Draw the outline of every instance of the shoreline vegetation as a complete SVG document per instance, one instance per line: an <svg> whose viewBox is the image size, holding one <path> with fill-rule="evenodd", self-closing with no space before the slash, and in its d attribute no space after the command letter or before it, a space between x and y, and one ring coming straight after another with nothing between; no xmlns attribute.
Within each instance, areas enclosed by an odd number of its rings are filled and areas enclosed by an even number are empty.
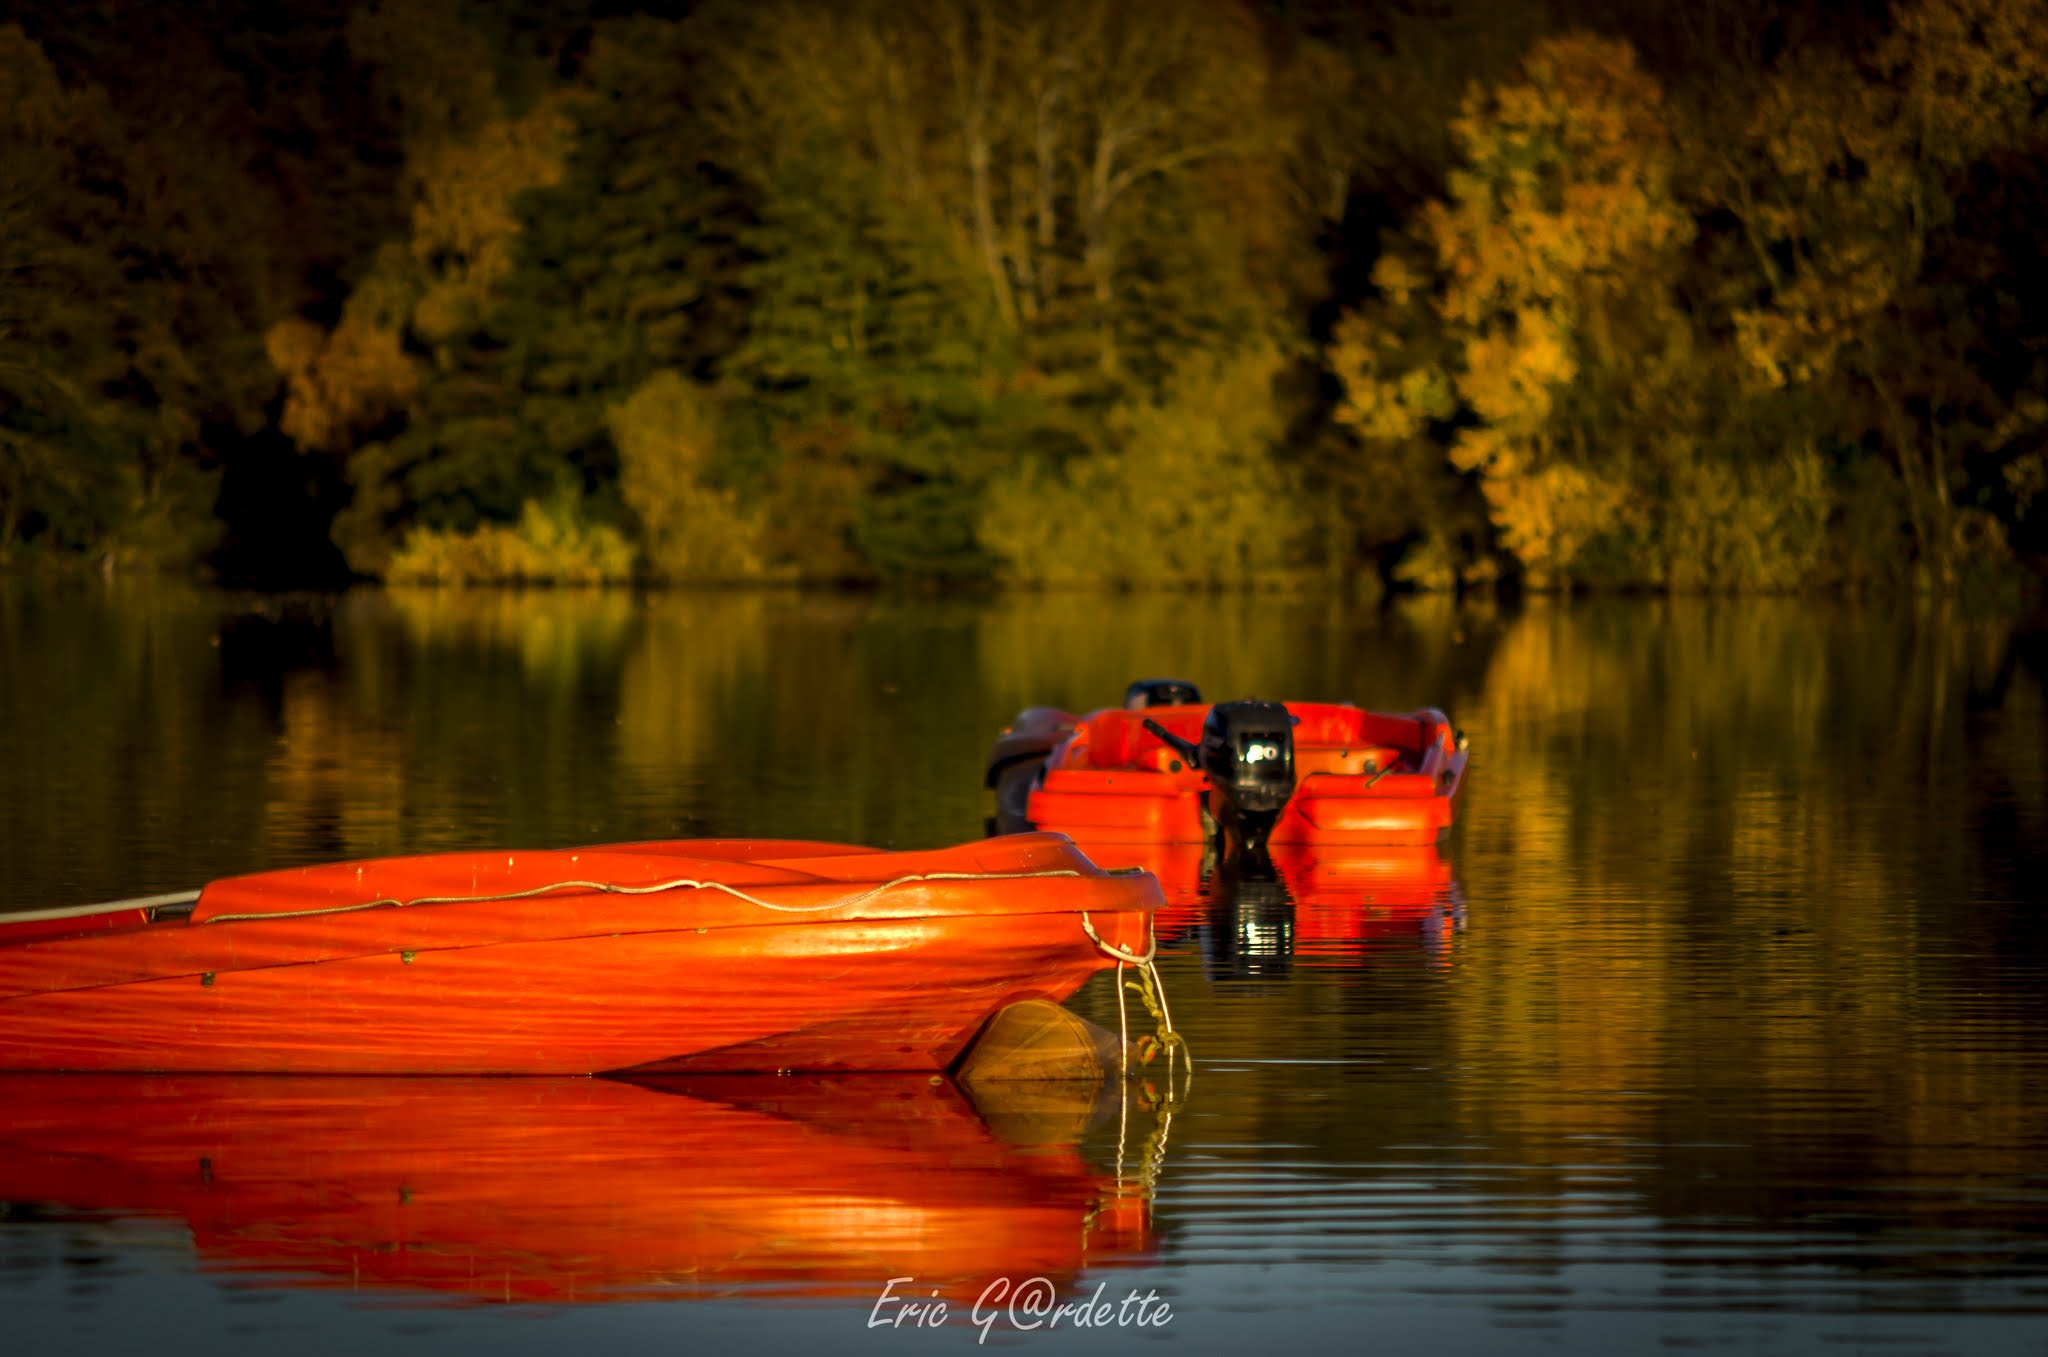
<svg viewBox="0 0 2048 1357"><path fill-rule="evenodd" d="M2038 600L2048 573L2048 276L2036 267L2048 205L2048 0L1912 0L1854 10L1736 0L1662 8L1573 0L1506 11L1480 0L1380 7L1194 0L1162 10L1104 0L704 0L681 19L543 0L99 6L28 0L0 24L0 570L164 571L265 589L390 584L901 586L948 589L1955 594Z"/></svg>

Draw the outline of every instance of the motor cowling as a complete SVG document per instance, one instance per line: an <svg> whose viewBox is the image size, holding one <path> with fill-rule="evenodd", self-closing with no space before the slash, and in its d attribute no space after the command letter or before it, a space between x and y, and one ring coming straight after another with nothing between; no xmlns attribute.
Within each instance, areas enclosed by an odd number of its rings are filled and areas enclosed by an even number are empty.
<svg viewBox="0 0 2048 1357"><path fill-rule="evenodd" d="M1208 806L1212 817L1227 839L1235 837L1249 852L1263 852L1267 836L1295 790L1293 718L1282 703L1254 700L1241 700L1215 704L1207 715L1198 749L1198 764L1209 781Z"/></svg>

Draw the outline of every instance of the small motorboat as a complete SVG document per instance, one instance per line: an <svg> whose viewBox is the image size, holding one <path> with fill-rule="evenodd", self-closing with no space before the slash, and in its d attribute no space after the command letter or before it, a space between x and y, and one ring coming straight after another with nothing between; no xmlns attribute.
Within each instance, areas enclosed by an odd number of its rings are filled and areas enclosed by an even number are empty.
<svg viewBox="0 0 2048 1357"><path fill-rule="evenodd" d="M1095 1268L1148 1261L1154 1252L1149 1184L1090 1163L1080 1145L1098 1111L1085 1092L1074 1101L1034 1084L984 1106L950 1081L926 1075L656 1076L636 1080L0 1074L0 1195L15 1229L50 1219L90 1259L94 1225L114 1230L112 1248L134 1249L141 1219L181 1226L203 1267L242 1283L368 1291L469 1302L554 1304L728 1298L760 1286L782 1296L874 1298L889 1276L916 1277L910 1298L977 1296L997 1277L1044 1277L1065 1290Z"/></svg>
<svg viewBox="0 0 2048 1357"><path fill-rule="evenodd" d="M541 1074L949 1069L990 1017L1021 1000L1064 1000L1098 969L1149 961L1159 885L1141 872L1105 872L1059 833L1031 833L918 853L778 840L668 841L528 852L461 852L303 867L224 879L187 894L0 917L0 1070L257 1073Z"/></svg>
<svg viewBox="0 0 2048 1357"><path fill-rule="evenodd" d="M1058 830L1086 843L1224 843L1256 853L1268 845L1393 846L1437 843L1452 823L1452 805L1467 766L1467 742L1439 709L1399 715L1367 711L1347 703L1240 701L1205 704L1192 683L1154 678L1132 683L1124 706L1078 716L1050 707L1028 708L996 739L984 780L997 793L997 828Z"/></svg>

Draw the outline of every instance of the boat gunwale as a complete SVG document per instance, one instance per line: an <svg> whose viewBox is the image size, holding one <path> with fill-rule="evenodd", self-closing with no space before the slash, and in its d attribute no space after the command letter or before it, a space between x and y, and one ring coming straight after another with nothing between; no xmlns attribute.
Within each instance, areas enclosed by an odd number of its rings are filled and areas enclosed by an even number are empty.
<svg viewBox="0 0 2048 1357"><path fill-rule="evenodd" d="M916 883L958 881L964 884L1064 878L1087 881L1120 875L1097 867L1062 832L1035 831L929 850L892 851L854 845L793 840L650 840L562 849L462 850L299 865L222 877L198 889L50 909L0 911L0 948L101 933L85 927L92 921L132 911L138 916L133 926L112 931L126 933L163 925L244 922L251 916L288 919L396 908L657 894L699 888L747 899L742 888L852 890L849 906ZM443 895L364 894L299 910L243 905L230 917L208 912L209 898L260 888L278 891L294 886L317 889L322 880L354 869L358 881L370 870L385 875L469 866L473 880L502 854L508 873L520 857L576 867L613 868L615 879L601 882L567 878L509 890ZM831 874L788 865L866 864L879 859L897 863L934 860L939 869L895 873ZM75 920L82 924L78 933L45 933L10 941L6 934L14 927ZM774 857L664 852L669 845L716 849L729 846L777 850ZM617 880L627 865L640 869L662 867L666 874L638 882ZM982 860L991 844L1018 863L1016 870L987 866ZM829 905L780 906L790 913L832 917ZM1044 849L1061 859L1058 866L1032 865ZM972 862L977 870L945 870L955 861ZM1071 910L1004 910L996 913L1071 912ZM676 875L694 869L703 873L703 880Z"/></svg>

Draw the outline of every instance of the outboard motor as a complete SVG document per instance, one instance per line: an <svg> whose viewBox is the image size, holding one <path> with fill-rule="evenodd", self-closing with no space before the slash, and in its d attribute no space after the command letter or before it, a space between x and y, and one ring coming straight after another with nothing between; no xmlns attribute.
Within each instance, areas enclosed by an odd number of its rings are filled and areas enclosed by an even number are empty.
<svg viewBox="0 0 2048 1357"><path fill-rule="evenodd" d="M1281 703L1253 700L1241 700L1214 704L1207 715L1199 745L1179 738L1148 717L1144 727L1179 752L1209 778L1208 809L1227 845L1238 844L1249 854L1264 854L1268 835L1295 789L1293 726L1295 719Z"/></svg>
<svg viewBox="0 0 2048 1357"><path fill-rule="evenodd" d="M1127 688L1124 703L1125 710L1140 710L1154 706L1200 704L1202 698L1196 685L1185 680L1164 678L1134 680Z"/></svg>

